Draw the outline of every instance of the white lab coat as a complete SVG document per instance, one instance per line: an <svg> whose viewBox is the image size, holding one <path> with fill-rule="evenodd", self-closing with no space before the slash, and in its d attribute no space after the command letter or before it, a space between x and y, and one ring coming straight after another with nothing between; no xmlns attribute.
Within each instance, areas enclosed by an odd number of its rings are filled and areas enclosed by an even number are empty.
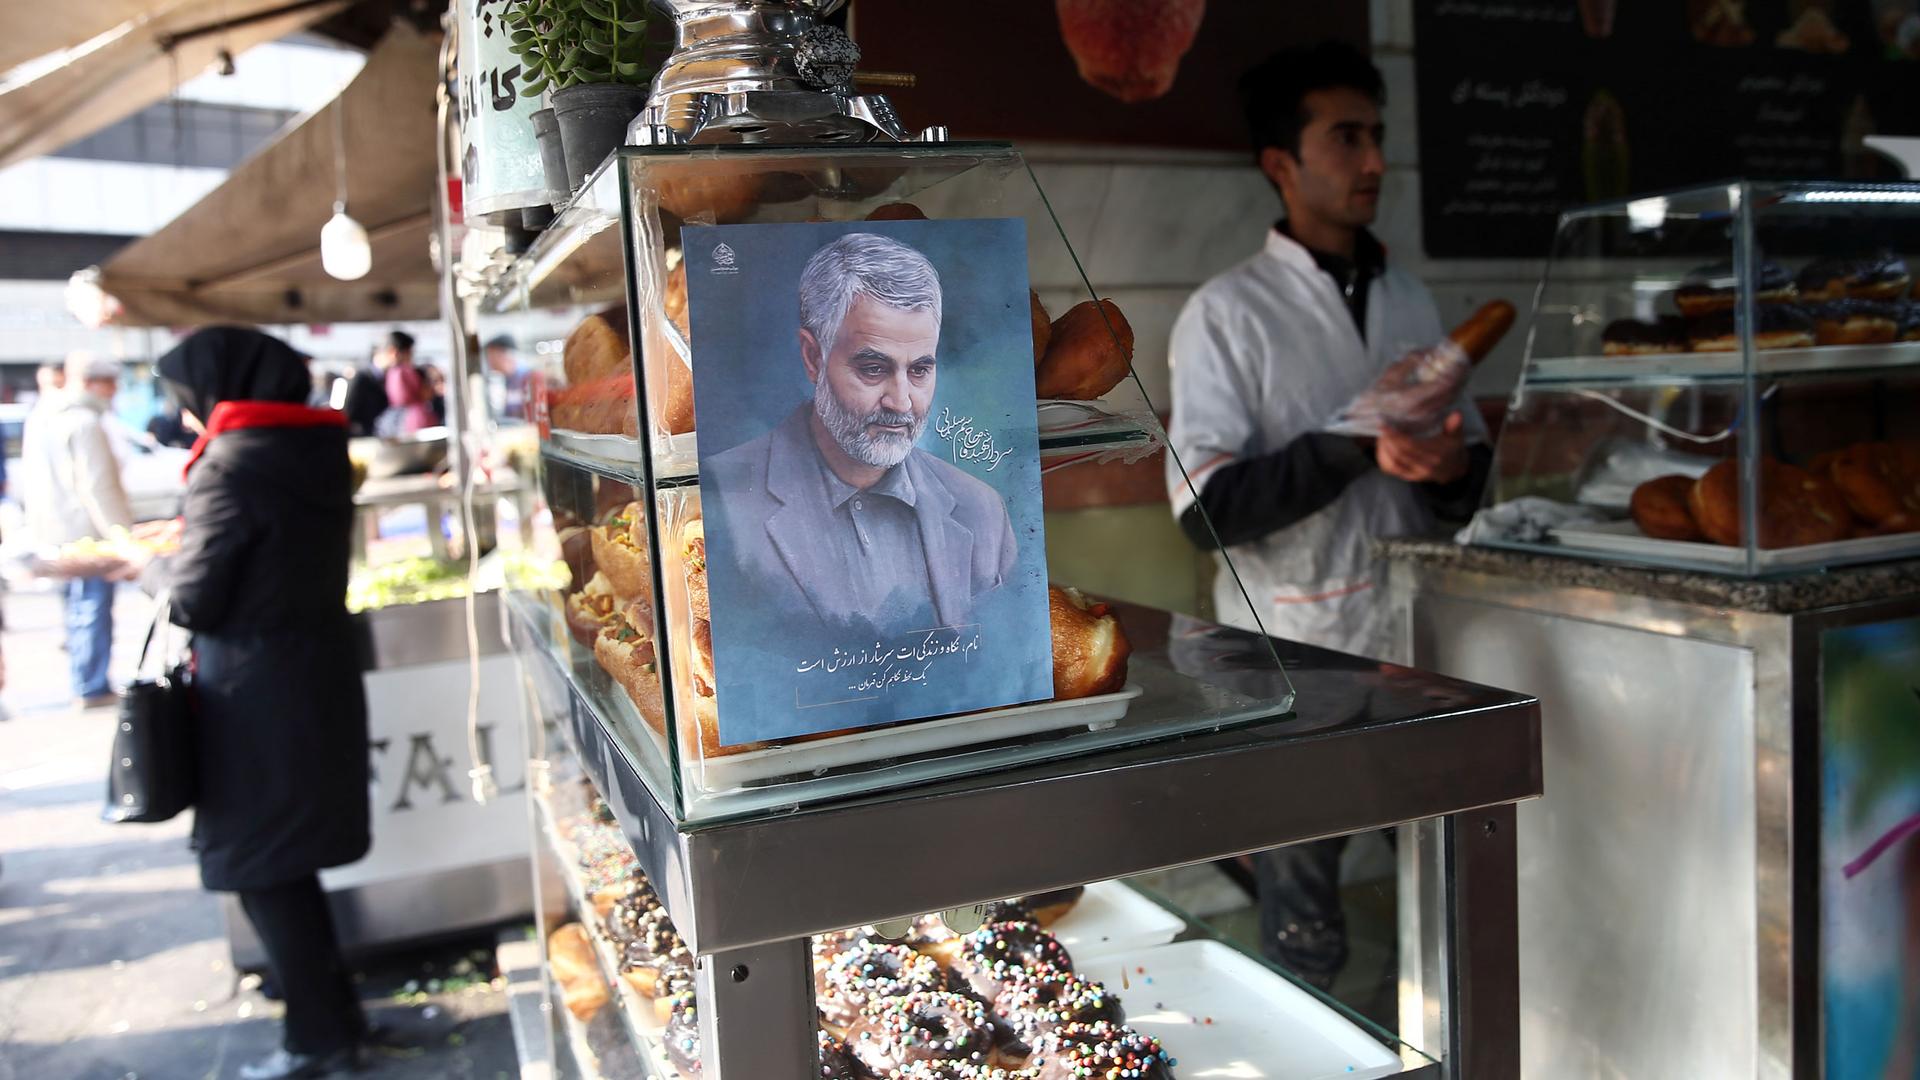
<svg viewBox="0 0 1920 1080"><path fill-rule="evenodd" d="M1279 450L1298 436L1322 429L1339 410L1409 350L1435 344L1445 335L1431 294L1417 279L1390 266L1370 283L1363 342L1335 279L1318 267L1306 248L1274 229L1262 251L1204 284L1185 304L1171 335L1173 413L1169 433L1178 462L1168 459L1167 476L1174 515L1183 515L1212 473L1230 463ZM1435 521L1412 485L1374 469L1354 481L1330 504L1286 529L1228 549L1215 582L1216 616L1223 622L1254 630L1249 608L1268 634L1366 656L1392 656L1383 596L1384 577L1370 550L1375 539L1430 531ZM1462 405L1470 441L1484 441L1484 429L1469 402Z"/></svg>
<svg viewBox="0 0 1920 1080"><path fill-rule="evenodd" d="M126 528L132 524L132 512L122 484L118 462L102 422L107 404L85 392L67 396L46 410L35 409L22 431L21 496L29 530L40 546L55 547L88 537L106 537L114 527Z"/></svg>

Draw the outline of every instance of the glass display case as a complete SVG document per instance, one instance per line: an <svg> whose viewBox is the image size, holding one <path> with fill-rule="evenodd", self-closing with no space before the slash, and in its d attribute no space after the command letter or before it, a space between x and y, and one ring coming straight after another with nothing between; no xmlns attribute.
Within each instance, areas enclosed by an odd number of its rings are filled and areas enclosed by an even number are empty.
<svg viewBox="0 0 1920 1080"><path fill-rule="evenodd" d="M540 971L554 1026L548 1044L587 1075L690 1076L694 1058L666 1053L673 1042L698 1038L699 1076L782 1080L818 1075L815 938L859 926L899 939L927 912L957 933L994 918L994 899L1032 896L1314 839L1402 826L1395 882L1385 1025L1346 1015L1248 956L1204 940L1202 930L1122 885L1098 886L1107 903L1174 932L1140 948L1178 948L1164 996L1143 992L1147 963L1101 968L1137 1027L1206 1018L1173 1009L1175 977L1248 991L1220 1006L1232 1037L1197 1060L1233 1070L1252 1053L1269 1075L1515 1076L1511 805L1540 791L1537 704L1530 699L1078 592L1046 573L1043 474L1089 462L1141 459L1165 448L1165 435L1132 369L1124 311L1097 300L1032 174L1006 144L622 148L597 172L529 251L498 276L480 304L479 334L529 344L536 363L526 396L538 434L531 557L506 593L506 630L529 682L538 863L571 899L542 913ZM775 486L772 455L763 476L738 472L741 424L762 384L791 391L804 364L812 393L843 393L846 372L911 403L864 413L854 432L943 459L890 496L919 512L951 465L980 477L1003 465L1025 480L1003 485L1011 552L969 526L1001 589L1043 590L1052 681L1036 693L1015 683L1032 669L977 661L967 685L1011 704L739 741L737 724L788 721L808 704L731 695L725 634L745 628L775 643L802 640L822 598L726 587L722 538L765 535L782 560L814 527L724 514ZM838 336L809 319L811 266L844 238L873 234L920 244L939 274L939 342L843 297ZM684 950L677 965L631 973L632 943L604 924L621 898L615 883L581 871L596 853L647 874L659 915ZM783 259L800 270L767 305L726 308L702 300ZM779 405L834 468L829 443L859 457L819 397ZM859 255L905 271L885 306L916 313L915 257L857 238ZM1326 1056L1286 1057L1310 1039L1265 1037L1262 1024L1304 1018ZM859 487L833 504L866 540ZM929 362L941 398L925 403ZM824 357L847 371L812 377ZM1258 625L1250 609L1220 618Z"/></svg>
<svg viewBox="0 0 1920 1080"><path fill-rule="evenodd" d="M1118 306L1098 302L1032 174L1009 145L956 143L936 146L670 147L622 150L485 299L479 329L534 344L534 401L545 552L569 568L565 589L531 586L514 594L547 649L577 675L662 804L688 822L783 810L809 801L1226 726L1287 712L1293 697L1273 650L1259 637L1241 640L1186 673L1137 641L1107 608L1044 573L1041 475L1085 461L1140 459L1165 447L1165 434L1130 365L1132 335ZM897 468L927 501L983 490L995 505L972 521L920 507L893 534L926 551L925 565L898 572L930 586L943 634L955 623L983 627L975 638L839 633L811 664L826 667L888 650L934 669L931 654L985 640L984 661L961 657L975 681L998 681L991 639L1012 636L1021 615L1048 612L1054 680L1019 683L1020 665L1008 663L997 707L804 731L814 699L779 708L729 680L728 637L799 635L794 618L864 584L870 565L813 567L806 514L738 511L733 543L746 552L759 540L802 580L795 594L758 604L764 585L739 584L730 603L710 602L706 558L713 534L715 480L701 475L700 437L718 440L740 411L757 408L759 383L794 383L804 368L793 291L748 310L702 303L709 282L751 272L751 258L824 242L807 228L858 238L890 229L936 252L950 310L938 326L939 393L914 405L913 460L936 458L946 473ZM997 514L1010 548L1033 552L986 593L977 625L951 614L947 589L977 587ZM810 445L720 492L730 498L776 497L787 462L811 453ZM940 235L941 222L1016 237L1016 263L991 263L979 232ZM1079 280L1078 296L1044 306L1038 293L1002 279L1025 273L1033 281ZM1036 393L993 416L993 365L1002 382L1023 382L1031 363ZM761 319L773 335L748 340L754 363L741 365L729 324ZM790 712L794 733L747 739L735 733L750 718L762 730ZM1024 481L989 490L976 479L1025 468ZM1235 688L1234 676L1270 672L1257 696ZM1017 587L1028 588L1028 607L987 606ZM889 520L851 516L863 544ZM1105 675L1077 681L1088 647ZM1017 357L984 329L1012 326ZM729 376L694 377L702 365L730 365ZM1249 611L1219 613L1223 621L1256 624ZM872 685L842 682L849 697Z"/></svg>
<svg viewBox="0 0 1920 1080"><path fill-rule="evenodd" d="M1472 535L1476 544L1750 577L1781 575L1920 553L1920 315L1907 258L1920 255L1920 184L1733 182L1577 209L1563 215L1534 306L1523 369L1499 437L1494 473Z"/></svg>

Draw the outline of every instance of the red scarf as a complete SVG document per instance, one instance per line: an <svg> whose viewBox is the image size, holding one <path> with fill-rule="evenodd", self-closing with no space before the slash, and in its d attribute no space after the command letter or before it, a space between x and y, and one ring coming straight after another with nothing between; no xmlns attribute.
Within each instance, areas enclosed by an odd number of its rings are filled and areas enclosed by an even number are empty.
<svg viewBox="0 0 1920 1080"><path fill-rule="evenodd" d="M310 408L301 404L264 401L229 400L218 403L214 408L205 430L196 440L183 473L188 474L216 436L229 431L256 428L284 428L347 427L347 416L340 411Z"/></svg>

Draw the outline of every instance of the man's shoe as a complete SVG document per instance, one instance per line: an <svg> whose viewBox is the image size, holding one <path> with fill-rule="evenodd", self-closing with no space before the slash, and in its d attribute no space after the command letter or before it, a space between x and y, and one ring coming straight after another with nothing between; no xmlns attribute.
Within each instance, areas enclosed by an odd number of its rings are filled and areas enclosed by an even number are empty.
<svg viewBox="0 0 1920 1080"><path fill-rule="evenodd" d="M358 1058L355 1047L346 1047L326 1055L311 1055L294 1053L282 1048L262 1059L242 1066L238 1074L241 1080L306 1080L330 1076L340 1072L358 1069Z"/></svg>

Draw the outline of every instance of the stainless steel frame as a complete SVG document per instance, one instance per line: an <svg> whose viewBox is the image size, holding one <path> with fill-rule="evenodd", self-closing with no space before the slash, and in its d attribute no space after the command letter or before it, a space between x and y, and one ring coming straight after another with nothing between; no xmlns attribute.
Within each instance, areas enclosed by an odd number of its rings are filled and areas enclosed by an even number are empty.
<svg viewBox="0 0 1920 1080"><path fill-rule="evenodd" d="M1666 1076L1709 1061L1714 1075L1821 1076L1819 948L1819 652L1821 631L1920 615L1920 595L1787 614L1746 611L1590 587L1571 587L1408 558L1394 563L1390 593L1403 659L1441 672L1526 687L1549 701L1541 727L1547 798L1519 809L1519 989L1526 1006L1521 1029L1528 1075ZM1572 919L1593 896L1606 898L1606 919ZM1429 864L1406 857L1402 880L1421 880ZM1583 677L1612 687L1585 694L1570 688ZM1736 929L1739 956L1716 949Z"/></svg>
<svg viewBox="0 0 1920 1080"><path fill-rule="evenodd" d="M1432 1022L1409 1034L1443 1057L1444 1075L1496 1079L1518 1075L1513 802L1540 794L1539 703L1531 698L1279 641L1300 710L1250 727L1206 733L735 821L681 826L655 798L619 740L512 607L509 625L544 708L565 729L583 768L612 809L683 936L703 959L701 977L705 1077L799 1080L812 1074L812 986L805 936L896 917L1416 821L1440 839L1431 878L1422 882L1421 974L1406 986L1432 999ZM999 839L991 859L966 860L927 840L956 820ZM1122 612L1130 632L1163 633L1169 616L1136 608ZM1027 826L1038 818L1078 842L1059 846ZM872 851L888 851L888 873L872 873Z"/></svg>

